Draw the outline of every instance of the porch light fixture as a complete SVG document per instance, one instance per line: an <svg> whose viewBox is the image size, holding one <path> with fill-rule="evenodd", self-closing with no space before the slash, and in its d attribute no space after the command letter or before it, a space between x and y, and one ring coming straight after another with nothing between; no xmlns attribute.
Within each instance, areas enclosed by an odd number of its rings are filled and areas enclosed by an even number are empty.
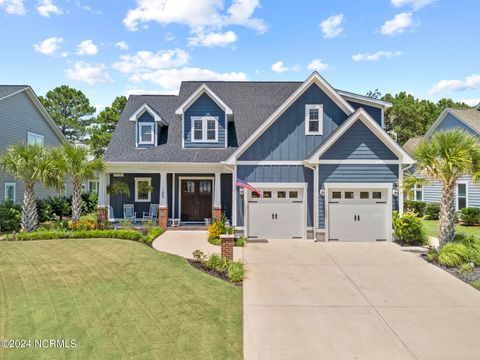
<svg viewBox="0 0 480 360"><path fill-rule="evenodd" d="M393 196L398 197L399 195L398 183L396 181L395 183L394 181L393 186L392 192Z"/></svg>
<svg viewBox="0 0 480 360"><path fill-rule="evenodd" d="M242 196L244 195L244 188L240 187L239 190L239 195Z"/></svg>
<svg viewBox="0 0 480 360"><path fill-rule="evenodd" d="M324 197L325 195L325 189L323 185L322 188L320 190L320 196Z"/></svg>

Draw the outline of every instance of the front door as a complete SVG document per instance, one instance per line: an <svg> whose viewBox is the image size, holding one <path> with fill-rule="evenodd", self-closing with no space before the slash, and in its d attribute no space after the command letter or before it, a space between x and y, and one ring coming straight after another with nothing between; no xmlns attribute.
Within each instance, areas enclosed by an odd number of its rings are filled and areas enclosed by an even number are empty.
<svg viewBox="0 0 480 360"><path fill-rule="evenodd" d="M205 218L212 218L212 180L188 180L186 179L181 181L181 221L199 221L203 222Z"/></svg>

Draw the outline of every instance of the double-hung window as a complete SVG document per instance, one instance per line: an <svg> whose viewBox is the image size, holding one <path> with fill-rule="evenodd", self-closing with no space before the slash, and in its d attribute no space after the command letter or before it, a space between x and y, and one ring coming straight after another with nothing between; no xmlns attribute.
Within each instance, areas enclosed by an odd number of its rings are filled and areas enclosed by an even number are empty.
<svg viewBox="0 0 480 360"><path fill-rule="evenodd" d="M192 137L191 142L218 142L218 117L208 116L204 116L200 117L196 116L191 117L192 123Z"/></svg>
<svg viewBox="0 0 480 360"><path fill-rule="evenodd" d="M423 188L421 185L417 185L413 187L413 196L414 196L413 200L418 201L423 201Z"/></svg>
<svg viewBox="0 0 480 360"><path fill-rule="evenodd" d="M467 183L457 183L457 190L456 194L457 200L456 198L457 210L459 210L468 207L468 198L467 193L468 189L467 188Z"/></svg>
<svg viewBox="0 0 480 360"><path fill-rule="evenodd" d="M8 201L12 201L15 202L16 200L16 183L5 183L4 196L4 200Z"/></svg>
<svg viewBox="0 0 480 360"><path fill-rule="evenodd" d="M44 136L31 132L27 132L27 144L30 145L39 145L43 146L44 144Z"/></svg>
<svg viewBox="0 0 480 360"><path fill-rule="evenodd" d="M305 131L306 135L322 135L323 131L323 105L319 104L309 104L305 106Z"/></svg>
<svg viewBox="0 0 480 360"><path fill-rule="evenodd" d="M152 191L151 182L151 178L135 178L135 201L138 202L150 202L151 200L151 189Z"/></svg>
<svg viewBox="0 0 480 360"><path fill-rule="evenodd" d="M142 122L138 123L139 129L139 144L154 144L154 137L155 139L154 132L154 128L155 124L150 122L146 123L140 123Z"/></svg>

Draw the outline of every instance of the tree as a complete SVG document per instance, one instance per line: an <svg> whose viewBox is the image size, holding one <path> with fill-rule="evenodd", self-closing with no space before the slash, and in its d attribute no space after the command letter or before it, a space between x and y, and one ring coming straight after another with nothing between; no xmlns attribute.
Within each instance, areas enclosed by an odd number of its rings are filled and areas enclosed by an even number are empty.
<svg viewBox="0 0 480 360"><path fill-rule="evenodd" d="M369 90L366 94L366 96L375 99L379 99L381 96L381 92L380 92L377 87L375 90Z"/></svg>
<svg viewBox="0 0 480 360"><path fill-rule="evenodd" d="M64 177L71 178L73 183L72 204L72 220L77 222L80 218L82 206L81 194L82 190L82 185L85 180L93 179L99 173L103 172L105 169L105 164L102 158L97 158L89 161L89 153L88 149L82 146L76 146L72 144L64 144L62 147L55 149L54 153L55 163L58 172Z"/></svg>
<svg viewBox="0 0 480 360"><path fill-rule="evenodd" d="M454 239L455 235L454 223L455 219L455 200L454 196L455 184L460 177L467 175L472 175L473 181L480 181L480 143L476 137L461 129L454 129L447 131L441 131L434 133L430 139L420 143L415 151L414 156L417 161L417 171L426 176L429 180L440 181L442 184L442 190L440 208L440 237L440 245L443 246Z"/></svg>
<svg viewBox="0 0 480 360"><path fill-rule="evenodd" d="M38 220L35 191L34 188L35 184L42 183L48 186L60 189L63 184L63 180L60 174L56 171L51 149L38 145L33 145L17 144L8 148L6 153L0 159L0 165L5 172L24 182L24 197L22 206L21 229L28 232L36 229L38 224Z"/></svg>
<svg viewBox="0 0 480 360"><path fill-rule="evenodd" d="M89 117L95 113L95 108L91 106L89 100L82 91L70 87L65 84L47 92L45 97L39 96L40 100L49 114L59 127L67 139L72 142L84 142L86 130L91 120Z"/></svg>
<svg viewBox="0 0 480 360"><path fill-rule="evenodd" d="M101 111L93 122L89 131L89 138L87 142L94 156L99 157L103 155L111 139L112 135L124 109L127 101L126 96L120 96L115 99L110 107L108 107Z"/></svg>

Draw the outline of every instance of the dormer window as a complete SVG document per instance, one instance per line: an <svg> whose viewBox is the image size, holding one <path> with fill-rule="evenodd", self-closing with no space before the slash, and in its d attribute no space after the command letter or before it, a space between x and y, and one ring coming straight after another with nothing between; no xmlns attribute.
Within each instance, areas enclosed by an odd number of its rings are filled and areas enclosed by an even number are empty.
<svg viewBox="0 0 480 360"><path fill-rule="evenodd" d="M139 128L139 144L154 144L154 137L155 139L154 133L154 129L155 123L140 123L138 124Z"/></svg>
<svg viewBox="0 0 480 360"><path fill-rule="evenodd" d="M309 104L305 106L305 131L306 135L322 135L323 131L323 105L319 104Z"/></svg>
<svg viewBox="0 0 480 360"><path fill-rule="evenodd" d="M192 119L192 137L191 142L218 142L218 117L208 116L192 116L191 121Z"/></svg>

